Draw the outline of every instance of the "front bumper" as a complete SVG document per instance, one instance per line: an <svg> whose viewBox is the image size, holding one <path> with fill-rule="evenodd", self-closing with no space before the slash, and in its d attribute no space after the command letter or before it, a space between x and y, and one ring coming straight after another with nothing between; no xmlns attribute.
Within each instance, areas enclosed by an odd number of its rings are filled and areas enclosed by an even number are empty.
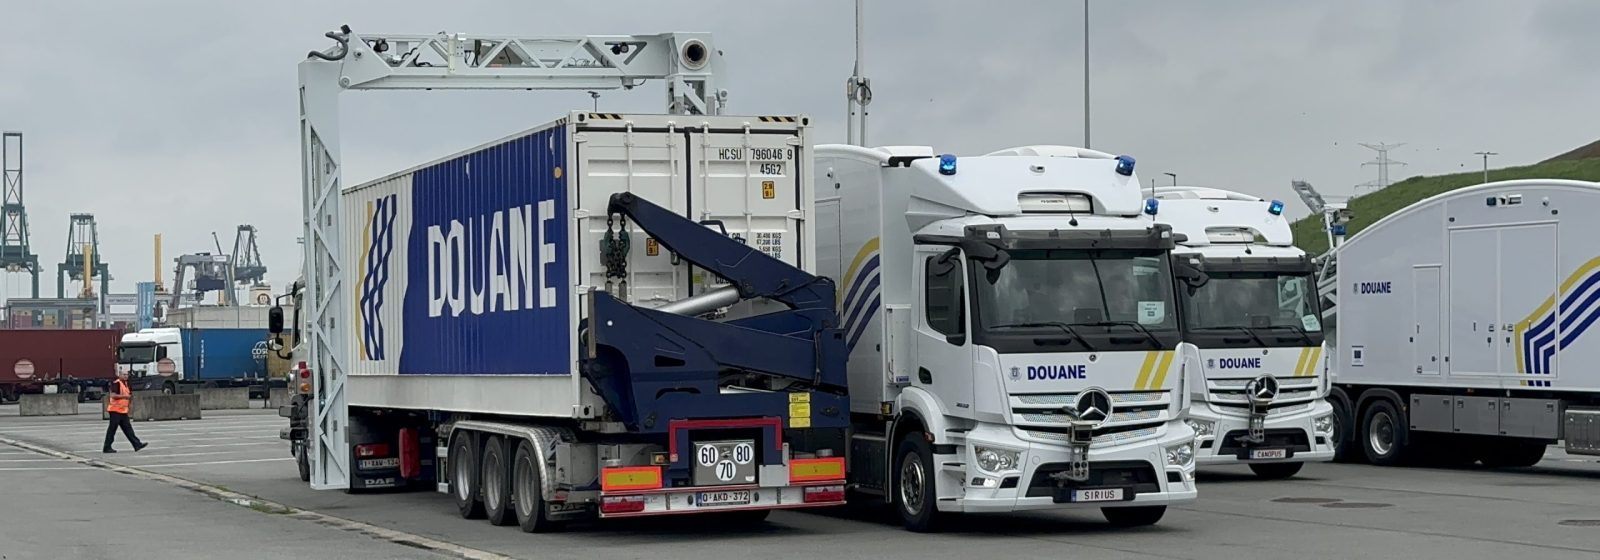
<svg viewBox="0 0 1600 560"><path fill-rule="evenodd" d="M1214 423L1213 434L1197 437L1196 461L1202 465L1265 463L1322 462L1333 461L1334 448L1328 434L1315 432L1314 419L1332 415L1333 407L1325 400L1317 400L1309 410L1291 414L1268 416L1264 422L1266 441L1256 444L1236 441L1235 437L1249 433L1249 416L1222 412L1208 403L1196 402L1186 418ZM1283 458L1258 459L1252 458L1254 450L1283 450Z"/></svg>
<svg viewBox="0 0 1600 560"><path fill-rule="evenodd" d="M1168 466L1166 448L1193 442L1194 432L1181 422L1172 422L1163 426L1155 436L1135 441L1091 445L1088 453L1090 479L1081 483L1068 483L1069 487L1077 489L1122 488L1122 501L1059 502L1055 481L1048 475L1063 470L1073 455L1068 446L1027 441L1018 437L1009 425L981 424L968 433L964 455L973 458L975 446L990 446L1020 451L1020 468L1005 473L991 473L981 470L972 459L952 468L952 463L943 462L941 484L958 474L962 490L955 498L942 491L938 506L939 511L964 512L989 512L1169 505L1194 501L1197 495L1194 479L1195 463Z"/></svg>

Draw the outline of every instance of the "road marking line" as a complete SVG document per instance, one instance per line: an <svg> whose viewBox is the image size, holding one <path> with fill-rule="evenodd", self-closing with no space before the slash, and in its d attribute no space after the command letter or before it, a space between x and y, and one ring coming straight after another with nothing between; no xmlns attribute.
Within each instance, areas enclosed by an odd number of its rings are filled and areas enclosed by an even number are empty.
<svg viewBox="0 0 1600 560"><path fill-rule="evenodd" d="M71 470L93 470L95 467L79 466L73 466L69 467L8 467L0 468L0 471L5 471L9 472L18 471L48 471Z"/></svg>
<svg viewBox="0 0 1600 560"><path fill-rule="evenodd" d="M287 420L275 415L267 418L229 419L215 419L207 418L188 420L162 421L136 421L135 424L156 425L171 422L195 423L213 426L241 427L259 424L265 425L286 422ZM31 424L14 426L5 429L6 432L19 431L43 430L67 427L82 427L88 425L101 425L106 420L96 418L64 423L40 424ZM186 428L193 426L175 426L163 426L161 427Z"/></svg>
<svg viewBox="0 0 1600 560"><path fill-rule="evenodd" d="M256 442L254 443L238 443L216 444L188 445L161 445L161 449L176 449L199 448L224 447L249 446L270 445L274 442ZM99 447L91 448L79 448L68 451L70 452L86 452L99 451Z"/></svg>
<svg viewBox="0 0 1600 560"><path fill-rule="evenodd" d="M280 461L291 461L295 458L285 457L280 458L260 459L233 460L202 462L174 463L147 464L141 465L121 465L121 466L141 468L168 467L190 466L213 465L245 463L275 462Z"/></svg>
<svg viewBox="0 0 1600 560"><path fill-rule="evenodd" d="M235 450L228 451L214 451L186 453L148 453L140 452L135 457L139 458L164 457L198 456L207 455L222 455L240 453L243 451ZM282 451L274 451L274 453L278 453Z"/></svg>
<svg viewBox="0 0 1600 560"><path fill-rule="evenodd" d="M290 517L367 535L376 539L472 560L514 560L512 557L434 539L421 535L403 532L370 524L311 511L294 508L231 491L223 488L153 471L104 462L1 436L0 443L48 456L80 463L88 467L62 467L63 470L99 468L124 475L158 481L200 493L221 501L261 511L286 514Z"/></svg>

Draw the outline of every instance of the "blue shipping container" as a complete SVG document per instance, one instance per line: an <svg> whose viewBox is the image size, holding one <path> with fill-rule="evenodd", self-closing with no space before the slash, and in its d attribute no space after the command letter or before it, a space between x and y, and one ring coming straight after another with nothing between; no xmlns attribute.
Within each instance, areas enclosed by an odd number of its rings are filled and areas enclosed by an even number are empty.
<svg viewBox="0 0 1600 560"><path fill-rule="evenodd" d="M352 372L395 374L565 375L570 372L574 330L569 272L569 215L566 127L553 126L394 176L345 194L346 233L352 243L350 288L356 301Z"/></svg>
<svg viewBox="0 0 1600 560"><path fill-rule="evenodd" d="M187 380L215 380L265 377L268 329L260 328L218 328L214 329L182 329L181 334L181 343L183 347L183 372Z"/></svg>

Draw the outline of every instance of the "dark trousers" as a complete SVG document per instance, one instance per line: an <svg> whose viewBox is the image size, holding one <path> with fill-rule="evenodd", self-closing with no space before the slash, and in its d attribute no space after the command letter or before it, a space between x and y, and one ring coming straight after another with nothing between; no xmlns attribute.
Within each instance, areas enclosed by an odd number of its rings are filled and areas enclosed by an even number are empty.
<svg viewBox="0 0 1600 560"><path fill-rule="evenodd" d="M134 433L132 425L128 415L123 413L109 412L109 424L107 430L103 449L111 450L117 429L120 427L126 439L136 447L141 447L141 442Z"/></svg>

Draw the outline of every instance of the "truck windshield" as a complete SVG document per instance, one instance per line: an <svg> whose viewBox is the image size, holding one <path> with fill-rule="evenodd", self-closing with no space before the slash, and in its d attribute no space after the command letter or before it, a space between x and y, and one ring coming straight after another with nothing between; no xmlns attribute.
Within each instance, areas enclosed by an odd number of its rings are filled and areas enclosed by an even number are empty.
<svg viewBox="0 0 1600 560"><path fill-rule="evenodd" d="M1166 255L1163 251L1103 250L1073 250L1011 250L1009 263L994 274L974 265L973 294L977 311L979 342L1006 353L1131 350L1175 347L1178 332L1171 277Z"/></svg>
<svg viewBox="0 0 1600 560"><path fill-rule="evenodd" d="M124 344L118 346L117 351L118 359L119 363L130 364L150 363L156 361L157 351L157 346L153 344Z"/></svg>
<svg viewBox="0 0 1600 560"><path fill-rule="evenodd" d="M1272 347L1321 345L1323 337L1314 279L1309 273L1242 272L1208 271L1209 280L1190 294L1183 290L1185 328L1187 339L1201 347Z"/></svg>

